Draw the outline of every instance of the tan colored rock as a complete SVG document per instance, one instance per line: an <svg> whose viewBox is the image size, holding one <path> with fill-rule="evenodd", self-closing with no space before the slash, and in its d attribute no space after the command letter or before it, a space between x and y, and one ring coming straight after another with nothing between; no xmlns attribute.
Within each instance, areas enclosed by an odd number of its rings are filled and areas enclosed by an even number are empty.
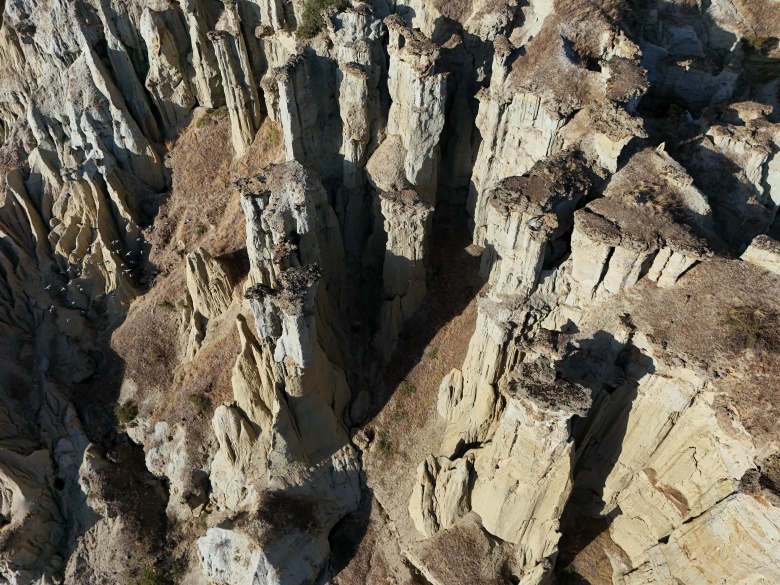
<svg viewBox="0 0 780 585"><path fill-rule="evenodd" d="M224 10L214 30L207 34L213 45L225 95L225 99L230 117L234 151L239 155L243 154L246 148L253 140L260 123L261 116L259 98L240 24L240 18L235 0L226 0Z"/></svg>
<svg viewBox="0 0 780 585"><path fill-rule="evenodd" d="M646 150L634 156L629 163L614 176L605 193L605 197L594 201L575 214L575 228L572 238L572 256L571 275L574 295L586 303L593 299L606 297L634 284L644 275L662 287L671 286L693 264L710 253L707 240L713 233L710 208L704 195L692 185L692 181L683 168L662 151ZM688 219L681 219L682 213L688 213Z"/></svg>
<svg viewBox="0 0 780 585"><path fill-rule="evenodd" d="M523 572L532 572L557 549L559 519L571 489L573 462L571 420L574 415L583 416L590 406L590 396L585 388L565 381L558 376L546 357L538 357L534 361L524 362L515 377L507 386L508 400L490 444L477 452L474 465L477 477L472 494L472 509L479 514L486 530L504 540L515 543Z"/></svg>
<svg viewBox="0 0 780 585"><path fill-rule="evenodd" d="M433 536L438 530L450 528L470 510L470 482L472 461L462 458L452 461L446 457L436 457L430 456L417 468L417 480L413 489L409 504L409 513L418 531L426 537Z"/></svg>
<svg viewBox="0 0 780 585"><path fill-rule="evenodd" d="M420 199L415 191L408 190L383 194L379 197L387 238L383 268L383 284L385 300L380 311L380 327L375 342L382 350L386 360L389 359L399 334L405 322L409 320L423 302L427 291L426 282L427 255L433 220L433 208Z"/></svg>
<svg viewBox="0 0 780 585"><path fill-rule="evenodd" d="M700 515L736 490L742 477L753 465L755 454L750 437L737 423L719 414L730 406L713 394L703 394L696 397L692 405L684 411L651 455L634 474L617 498L616 504L623 511L610 526L611 535L636 565L643 563L645 551L686 521ZM636 412L637 416L642 417L642 412ZM632 431L630 421L628 433Z"/></svg>
<svg viewBox="0 0 780 585"><path fill-rule="evenodd" d="M764 269L780 275L780 245L777 241L766 235L760 235L752 240L750 245L741 256L741 260L749 262Z"/></svg>
<svg viewBox="0 0 780 585"><path fill-rule="evenodd" d="M181 61L179 47L163 14L147 8L142 15L140 32L143 37L150 55L150 66L145 83L163 120L165 128L175 128L185 122L187 115L196 103L191 91L187 73Z"/></svg>
<svg viewBox="0 0 780 585"><path fill-rule="evenodd" d="M232 278L226 270L204 248L199 248L187 254L186 261L187 270L186 274L188 291L192 299L194 310L209 319L215 318L222 314L232 302L233 290Z"/></svg>
<svg viewBox="0 0 780 585"><path fill-rule="evenodd" d="M760 497L740 493L732 495L676 530L670 535L667 542L655 544L648 552L648 560L636 569L618 580L621 585L646 585L676 582L703 583L714 583L725 580L730 583L774 583L780 576L780 560L776 543L780 540L780 512Z"/></svg>
<svg viewBox="0 0 780 585"><path fill-rule="evenodd" d="M219 84L220 78L219 69L213 49L207 37L208 30L207 17L208 13L204 8L203 0L182 0L181 5L190 39L192 66L194 70L194 77L190 82L192 91L201 106L209 108L216 108L225 101Z"/></svg>
<svg viewBox="0 0 780 585"><path fill-rule="evenodd" d="M533 167L526 176L504 178L489 194L483 243L486 247L482 262L481 270L489 279L492 298L498 299L505 295L521 295L531 292L535 287L552 243L570 228L577 203L588 191L590 182L585 173L585 166L571 153L549 158Z"/></svg>

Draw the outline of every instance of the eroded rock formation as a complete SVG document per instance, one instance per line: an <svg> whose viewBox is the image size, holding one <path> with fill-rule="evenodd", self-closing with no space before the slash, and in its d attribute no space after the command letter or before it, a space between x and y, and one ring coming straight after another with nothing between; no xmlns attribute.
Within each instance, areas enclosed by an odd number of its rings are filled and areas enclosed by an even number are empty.
<svg viewBox="0 0 780 585"><path fill-rule="evenodd" d="M194 584L509 583L590 582L628 585L780 582L780 462L778 356L780 349L780 102L780 7L772 0L527 2L207 0L70 1L0 1L0 553L0 582L12 584L183 583Z"/></svg>

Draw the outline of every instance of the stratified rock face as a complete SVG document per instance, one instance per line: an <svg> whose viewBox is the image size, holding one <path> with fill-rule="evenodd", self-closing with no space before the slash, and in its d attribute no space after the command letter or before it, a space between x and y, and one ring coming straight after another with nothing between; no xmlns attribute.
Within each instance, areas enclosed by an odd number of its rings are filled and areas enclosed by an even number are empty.
<svg viewBox="0 0 780 585"><path fill-rule="evenodd" d="M351 583L549 583L572 571L593 585L780 583L780 361L780 78L777 0L713 0L705 2L530 0L488 1L142 0L9 0L0 5L0 582L11 585L179 582L195 585Z"/></svg>
<svg viewBox="0 0 780 585"><path fill-rule="evenodd" d="M214 31L209 32L208 37L213 44L214 51L225 91L225 98L230 118L234 149L239 156L253 140L260 123L260 103L257 89L240 25L240 19L236 2L228 0Z"/></svg>
<svg viewBox="0 0 780 585"><path fill-rule="evenodd" d="M767 543L777 542L780 521L776 507L769 506L759 498L744 494L734 494L722 501L702 515L674 531L665 543L658 543L648 551L649 560L624 577L618 582L628 584L663 583L672 578L680 580L710 582L722 579L734 582L747 582L757 577L768 583L778 579L778 567L777 547ZM719 552L729 547L734 538L738 538L744 554L728 555L727 563Z"/></svg>
<svg viewBox="0 0 780 585"><path fill-rule="evenodd" d="M407 190L380 194L380 202L387 239L383 269L383 279L384 299L380 315L381 323L376 342L383 351L386 360L390 358L397 338L406 321L412 317L426 296L426 271L427 255L433 220L433 207L420 199L415 191Z"/></svg>
<svg viewBox="0 0 780 585"><path fill-rule="evenodd" d="M634 284L644 275L662 287L670 286L693 264L709 254L706 236L712 237L711 211L705 196L692 185L693 181L679 164L662 151L644 151L634 156L624 168L613 176L603 198L594 201L575 215L575 229L572 235L572 278L575 283L573 294L587 300L608 296Z"/></svg>

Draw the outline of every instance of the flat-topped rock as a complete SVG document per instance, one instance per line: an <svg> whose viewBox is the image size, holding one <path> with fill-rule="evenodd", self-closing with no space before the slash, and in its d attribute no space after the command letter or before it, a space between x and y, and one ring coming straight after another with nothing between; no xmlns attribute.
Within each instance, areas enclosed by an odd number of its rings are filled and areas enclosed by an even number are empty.
<svg viewBox="0 0 780 585"><path fill-rule="evenodd" d="M708 239L713 233L710 216L711 212L705 196L693 185L693 181L683 168L664 152L656 150L645 150L634 156L623 169L616 173L606 190L603 197L592 202L575 214L576 227L590 239L615 247L623 247L638 251L653 251L666 247L690 257L703 258L710 254Z"/></svg>
<svg viewBox="0 0 780 585"><path fill-rule="evenodd" d="M537 164L525 175L508 177L500 181L496 187L489 193L489 204L499 210L507 212L516 211L539 215L555 211L560 204L580 197L590 188L591 182L587 175L585 165L572 153L565 153L544 160Z"/></svg>
<svg viewBox="0 0 780 585"><path fill-rule="evenodd" d="M293 267L282 273L279 286L272 288L262 284L255 285L247 290L245 297L251 300L259 300L268 299L288 316L302 315L306 307L313 303L316 290L316 284L322 276L322 269L317 265L309 265L302 267Z"/></svg>
<svg viewBox="0 0 780 585"><path fill-rule="evenodd" d="M526 399L531 401L543 410L554 411L562 411L569 414L582 416L586 414L591 405L590 391L580 385L564 380L547 357L541 356L530 362L523 362L518 368L516 373L512 375L506 386L507 394L514 399Z"/></svg>
<svg viewBox="0 0 780 585"><path fill-rule="evenodd" d="M381 201L386 202L391 205L403 208L417 208L422 211L433 211L433 205L421 199L418 193L412 189L404 189L398 191L382 192L379 196Z"/></svg>

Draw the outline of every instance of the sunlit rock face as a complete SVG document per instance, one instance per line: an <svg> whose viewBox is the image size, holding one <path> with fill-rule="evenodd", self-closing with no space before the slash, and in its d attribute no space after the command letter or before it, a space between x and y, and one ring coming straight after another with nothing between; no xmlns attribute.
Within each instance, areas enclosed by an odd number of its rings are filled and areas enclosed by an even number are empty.
<svg viewBox="0 0 780 585"><path fill-rule="evenodd" d="M489 1L149 0L0 0L0 582L15 585L150 583L224 584L495 583L539 584L576 578L597 585L780 583L780 438L778 431L780 324L780 102L780 7L769 1L659 2Z"/></svg>

